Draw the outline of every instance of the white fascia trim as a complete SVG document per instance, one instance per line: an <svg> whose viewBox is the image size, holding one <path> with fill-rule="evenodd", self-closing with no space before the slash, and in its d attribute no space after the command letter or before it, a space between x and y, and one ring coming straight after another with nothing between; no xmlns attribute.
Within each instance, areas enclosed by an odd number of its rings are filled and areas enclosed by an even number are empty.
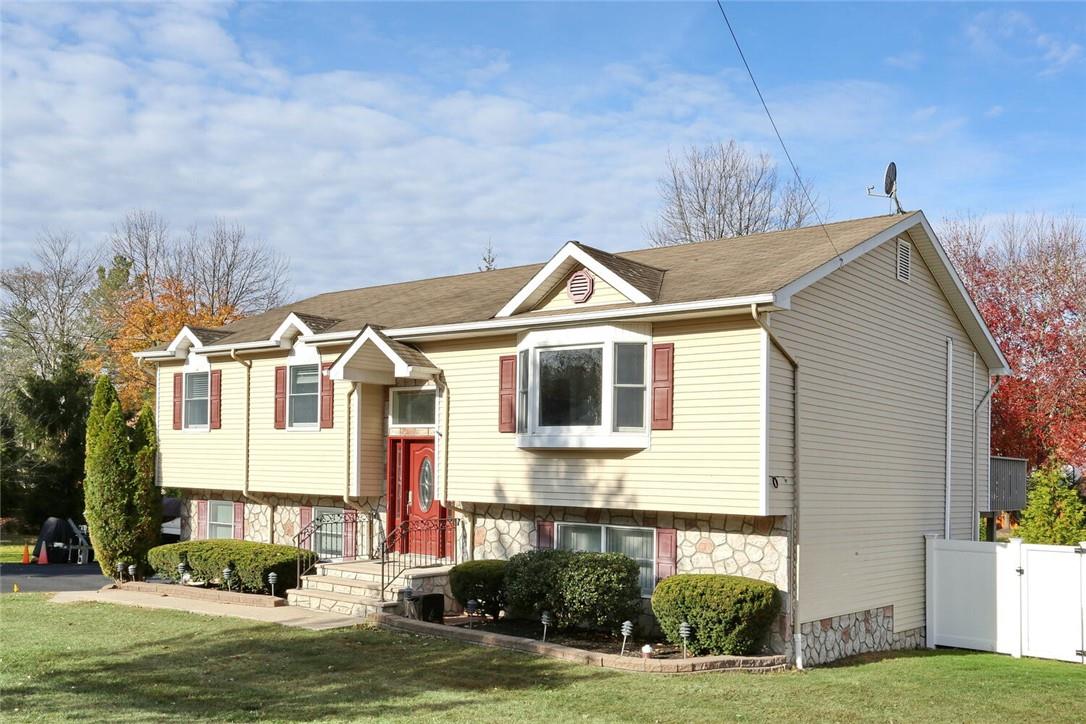
<svg viewBox="0 0 1086 724"><path fill-rule="evenodd" d="M353 343L342 353L328 372L329 379L343 381L346 365L366 342L372 342L393 364L395 377L409 378L419 375L428 375L437 374L439 370L427 367L412 366L408 364L382 339L380 334L370 326L360 332Z"/></svg>
<svg viewBox="0 0 1086 724"><path fill-rule="evenodd" d="M651 302L652 299L625 280L605 265L586 253L575 243L571 241L565 244L548 262L494 317L499 318L509 317L517 312L530 297L541 289L565 261L573 259L621 293L632 302L640 304Z"/></svg>
<svg viewBox="0 0 1086 724"><path fill-rule="evenodd" d="M1010 365L1002 353L941 245L923 212L917 211L905 215L901 221L777 290L775 296L777 306L787 309L791 307L792 296L825 277L850 262L904 233L918 224L922 226L941 264L948 272L960 297L965 301L976 323L982 332L991 352L999 361L1001 366L990 369L991 374L998 376L1011 374Z"/></svg>
<svg viewBox="0 0 1086 724"><path fill-rule="evenodd" d="M292 343L290 338L286 337L287 333L293 328L302 336L311 336L313 332L295 313L291 312L288 315L271 336L269 341L285 348L289 348Z"/></svg>
<svg viewBox="0 0 1086 724"><path fill-rule="evenodd" d="M899 236L917 223L916 215L922 216L921 212L912 212L894 225L810 271L777 290L776 299L778 306L790 308L792 296L820 280L850 262L866 254L886 242Z"/></svg>
<svg viewBox="0 0 1086 724"><path fill-rule="evenodd" d="M975 305L970 295L965 288L961 279L942 246L930 224L922 212L920 212L920 222L932 245L941 263L947 270L960 296L966 303L975 321L979 327L992 351L1000 362L1001 367L990 369L990 373L995 376L1005 376L1013 374L1009 361L1005 357Z"/></svg>
<svg viewBox="0 0 1086 724"><path fill-rule="evenodd" d="M188 348L202 349L202 343L186 324L167 347L166 351L176 357L183 358ZM187 345L181 346L187 341Z"/></svg>
<svg viewBox="0 0 1086 724"><path fill-rule="evenodd" d="M405 338L422 337L439 334L536 327L562 324L566 325L589 321L617 319L740 307L748 307L752 304L773 304L776 298L772 293L763 294L636 307L547 316L495 319L473 322L415 327L393 328L381 330L386 336L394 338Z"/></svg>

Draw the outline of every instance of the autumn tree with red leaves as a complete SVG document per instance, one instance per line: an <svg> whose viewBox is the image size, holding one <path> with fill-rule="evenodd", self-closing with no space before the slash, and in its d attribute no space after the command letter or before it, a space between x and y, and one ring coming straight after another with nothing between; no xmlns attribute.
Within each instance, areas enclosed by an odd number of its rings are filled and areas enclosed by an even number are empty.
<svg viewBox="0 0 1086 724"><path fill-rule="evenodd" d="M1081 220L1071 215L1055 218L1037 214L1006 219L993 233L983 222L971 217L944 221L940 237L981 313L1011 365L1014 375L1003 379L993 396L991 444L993 454L1026 458L1037 466L1053 460L1080 466L1086 464L1086 230Z"/></svg>

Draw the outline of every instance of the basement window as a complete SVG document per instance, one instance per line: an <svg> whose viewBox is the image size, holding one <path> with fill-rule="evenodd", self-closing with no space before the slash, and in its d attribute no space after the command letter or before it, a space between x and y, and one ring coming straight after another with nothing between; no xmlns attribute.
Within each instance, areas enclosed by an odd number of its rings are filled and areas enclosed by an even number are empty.
<svg viewBox="0 0 1086 724"><path fill-rule="evenodd" d="M233 518L234 504L229 501L209 501L208 532L208 539L234 539L234 522Z"/></svg>
<svg viewBox="0 0 1086 724"><path fill-rule="evenodd" d="M655 557L655 529L645 528L591 524L577 524L557 523L557 547L563 550L576 551L621 553L633 559L639 565L641 593L643 597L651 596L656 582Z"/></svg>

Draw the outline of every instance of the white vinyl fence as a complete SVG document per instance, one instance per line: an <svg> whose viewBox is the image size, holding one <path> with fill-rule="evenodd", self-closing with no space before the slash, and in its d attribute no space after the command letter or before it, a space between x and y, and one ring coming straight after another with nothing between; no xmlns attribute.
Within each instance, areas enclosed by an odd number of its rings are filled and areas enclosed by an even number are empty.
<svg viewBox="0 0 1086 724"><path fill-rule="evenodd" d="M945 540L927 536L927 643L932 648L939 645L1086 663L1086 542L1074 547L1025 544L1016 539L1006 543Z"/></svg>

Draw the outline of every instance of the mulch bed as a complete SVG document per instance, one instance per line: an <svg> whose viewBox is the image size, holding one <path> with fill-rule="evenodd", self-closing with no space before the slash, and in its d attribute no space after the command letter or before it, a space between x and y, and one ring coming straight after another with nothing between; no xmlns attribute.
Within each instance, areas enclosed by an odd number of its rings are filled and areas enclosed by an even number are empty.
<svg viewBox="0 0 1086 724"><path fill-rule="evenodd" d="M600 653L619 654L622 647L622 637L604 632L582 630L558 631L552 626L547 631L546 642ZM496 620L473 617L470 625L470 629L540 641L542 637L542 625L538 622L530 620L501 618ZM625 655L639 657L642 646L647 643L653 647L653 658L661 659L682 658L682 649L659 636L641 637L635 633L627 643ZM467 616L445 618L445 624L462 628L469 628Z"/></svg>

